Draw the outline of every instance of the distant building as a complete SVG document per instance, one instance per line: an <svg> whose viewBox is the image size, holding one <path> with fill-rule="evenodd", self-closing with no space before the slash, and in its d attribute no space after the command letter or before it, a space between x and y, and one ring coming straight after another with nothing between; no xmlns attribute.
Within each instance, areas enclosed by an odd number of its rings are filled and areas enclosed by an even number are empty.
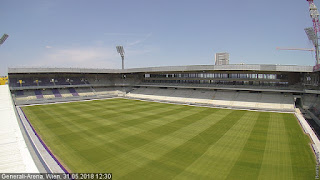
<svg viewBox="0 0 320 180"><path fill-rule="evenodd" d="M215 56L215 65L228 65L229 63L229 53L225 52L221 53L216 53Z"/></svg>

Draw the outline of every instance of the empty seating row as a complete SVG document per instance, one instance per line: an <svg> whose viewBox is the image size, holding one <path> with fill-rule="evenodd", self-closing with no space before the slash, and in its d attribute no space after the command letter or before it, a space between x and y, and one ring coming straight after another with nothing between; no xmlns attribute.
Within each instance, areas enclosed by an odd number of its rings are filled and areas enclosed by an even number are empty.
<svg viewBox="0 0 320 180"><path fill-rule="evenodd" d="M21 90L13 91L13 96L17 102L24 104L22 103L25 102L30 102L36 100L42 100L51 99L51 100L56 98L60 99L67 98L74 98L78 97L93 98L99 97L100 98L106 97L123 96L127 90L126 88L117 88L115 87L111 88L105 87L107 88L99 87L95 89L91 87L92 88L73 88L47 89L25 90Z"/></svg>
<svg viewBox="0 0 320 180"><path fill-rule="evenodd" d="M146 88L137 88L132 91L125 96L132 98L147 99L161 101L168 101L186 103L194 103L207 104L220 107L232 108L251 109L276 110L277 111L294 111L294 100L292 94L270 93L253 93L247 92L225 91L196 90L174 89Z"/></svg>

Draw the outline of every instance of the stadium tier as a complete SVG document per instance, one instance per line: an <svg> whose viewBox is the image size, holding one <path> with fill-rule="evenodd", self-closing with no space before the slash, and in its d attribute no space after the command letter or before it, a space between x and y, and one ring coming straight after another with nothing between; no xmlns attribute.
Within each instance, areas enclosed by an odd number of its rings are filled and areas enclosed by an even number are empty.
<svg viewBox="0 0 320 180"><path fill-rule="evenodd" d="M84 99L123 96L130 98L147 99L161 101L170 101L182 103L193 103L206 104L214 106L250 109L259 109L283 111L294 111L295 103L299 103L301 106L315 109L310 103L310 97L319 95L319 72L313 72L313 68L309 66L267 65L220 65L218 66L204 65L202 66L184 66L162 67L140 68L119 70L115 69L83 69L61 68L9 68L9 81L11 91L15 98L15 103L20 104L46 103L48 99L52 100L57 99L60 101L74 99ZM27 92L27 94L21 95L21 91ZM30 90L34 90L35 95L31 93Z"/></svg>
<svg viewBox="0 0 320 180"><path fill-rule="evenodd" d="M320 118L319 77L319 72L313 72L313 66L267 65L199 65L197 66L179 66L157 67L125 69L87 69L65 68L9 68L8 72L9 76L9 84L11 92L17 105L30 104L38 104L67 101L72 101L88 99L101 99L111 97L122 97L155 101L171 102L183 104L195 104L216 107L243 109L275 111L294 112L297 105L313 113L316 117Z"/></svg>

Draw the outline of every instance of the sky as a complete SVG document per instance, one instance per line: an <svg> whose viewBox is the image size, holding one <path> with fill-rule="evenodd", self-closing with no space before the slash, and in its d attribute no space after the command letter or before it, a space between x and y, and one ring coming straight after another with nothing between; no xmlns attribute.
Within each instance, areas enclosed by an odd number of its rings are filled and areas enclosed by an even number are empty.
<svg viewBox="0 0 320 180"><path fill-rule="evenodd" d="M218 52L230 52L230 64L275 64L298 65L315 65L314 53L307 51L278 51L275 47L313 48L304 31L304 28L313 26L309 15L308 4L307 0L231 0L226 1L216 0L49 0L30 0L26 1L12 0L0 0L0 35L7 33L9 37L4 44L0 46L0 75L6 75L8 67L56 67L121 69L121 58L116 49L116 45L123 45L125 52L125 68L189 65L214 65L214 54ZM319 0L315 0L315 4L320 7Z"/></svg>

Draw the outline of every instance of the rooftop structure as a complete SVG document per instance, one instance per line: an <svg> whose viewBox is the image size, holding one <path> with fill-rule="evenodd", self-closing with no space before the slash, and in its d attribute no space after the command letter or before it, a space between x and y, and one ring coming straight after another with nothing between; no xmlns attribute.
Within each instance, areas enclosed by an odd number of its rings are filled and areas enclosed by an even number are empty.
<svg viewBox="0 0 320 180"><path fill-rule="evenodd" d="M221 53L216 53L215 56L215 65L228 65L229 63L229 53L225 52Z"/></svg>

